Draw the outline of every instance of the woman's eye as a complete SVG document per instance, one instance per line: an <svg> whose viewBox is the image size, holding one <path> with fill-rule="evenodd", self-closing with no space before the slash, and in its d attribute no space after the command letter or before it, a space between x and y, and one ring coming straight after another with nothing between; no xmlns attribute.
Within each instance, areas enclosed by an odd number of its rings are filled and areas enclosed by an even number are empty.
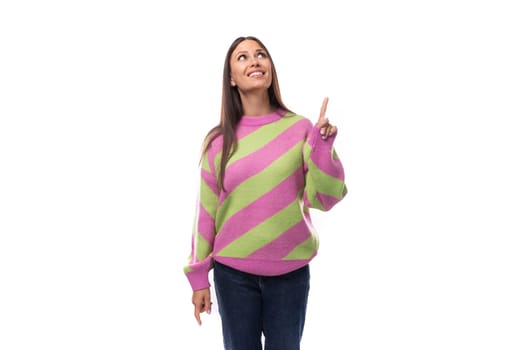
<svg viewBox="0 0 525 350"><path fill-rule="evenodd" d="M257 54L258 59L259 58L265 58L266 56L264 53L260 52Z"/></svg>
<svg viewBox="0 0 525 350"><path fill-rule="evenodd" d="M238 56L238 61L245 60L246 58L247 57L243 54Z"/></svg>

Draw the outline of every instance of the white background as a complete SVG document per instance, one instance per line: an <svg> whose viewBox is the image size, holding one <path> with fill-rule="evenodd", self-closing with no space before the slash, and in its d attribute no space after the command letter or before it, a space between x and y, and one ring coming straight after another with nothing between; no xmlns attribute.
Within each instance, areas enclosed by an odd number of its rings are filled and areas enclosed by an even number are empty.
<svg viewBox="0 0 525 350"><path fill-rule="evenodd" d="M516 1L324 1L313 4L303 1L2 1L0 10L0 349L32 349L129 349L221 349L219 317L216 308L200 328L193 318L190 287L181 270L189 251L200 143L205 133L219 121L222 65L227 48L238 35L255 35L264 41L274 58L285 103L293 110L316 120L323 97L329 95L328 117L340 128L336 148L345 165L350 193L331 213L314 213L322 245L312 265L312 289L302 349L490 349L525 349L525 228L524 109L525 85L525 14Z"/></svg>

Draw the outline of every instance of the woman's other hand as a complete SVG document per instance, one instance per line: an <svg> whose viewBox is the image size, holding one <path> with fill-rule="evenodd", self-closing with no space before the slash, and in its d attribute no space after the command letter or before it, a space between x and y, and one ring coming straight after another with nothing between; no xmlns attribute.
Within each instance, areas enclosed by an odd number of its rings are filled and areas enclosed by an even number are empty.
<svg viewBox="0 0 525 350"><path fill-rule="evenodd" d="M193 292L192 301L194 308L194 315L199 325L202 325L200 314L203 312L211 313L211 306L212 304L210 294L210 288L205 289L197 290Z"/></svg>

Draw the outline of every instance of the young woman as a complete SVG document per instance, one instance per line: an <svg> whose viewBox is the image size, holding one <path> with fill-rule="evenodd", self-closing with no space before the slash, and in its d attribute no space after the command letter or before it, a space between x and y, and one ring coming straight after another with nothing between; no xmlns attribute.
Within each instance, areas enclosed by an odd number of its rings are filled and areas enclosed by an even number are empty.
<svg viewBox="0 0 525 350"><path fill-rule="evenodd" d="M327 211L344 198L347 192L342 164L333 147L337 129L325 116L328 99L324 99L318 121L314 124L308 119L289 110L282 101L275 67L269 52L260 40L254 37L239 37L229 46L224 65L221 116L219 124L211 129L204 141L201 162L201 181L189 260L184 270L193 291L194 316L201 325L200 313L211 311L209 272L213 268L214 284L222 326L224 348L228 350L254 350L261 349L270 350L299 350L305 321L310 281L309 263L317 254L318 238L310 216L310 208Z"/></svg>

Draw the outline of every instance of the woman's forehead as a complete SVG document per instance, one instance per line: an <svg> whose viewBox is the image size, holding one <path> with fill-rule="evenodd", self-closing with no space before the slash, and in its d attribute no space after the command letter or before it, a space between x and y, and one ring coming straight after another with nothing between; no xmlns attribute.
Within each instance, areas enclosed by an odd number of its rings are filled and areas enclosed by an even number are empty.
<svg viewBox="0 0 525 350"><path fill-rule="evenodd" d="M240 52L243 51L252 51L260 49L263 50L263 47L256 41L249 39L247 39L238 44L239 45L235 48L234 53Z"/></svg>

